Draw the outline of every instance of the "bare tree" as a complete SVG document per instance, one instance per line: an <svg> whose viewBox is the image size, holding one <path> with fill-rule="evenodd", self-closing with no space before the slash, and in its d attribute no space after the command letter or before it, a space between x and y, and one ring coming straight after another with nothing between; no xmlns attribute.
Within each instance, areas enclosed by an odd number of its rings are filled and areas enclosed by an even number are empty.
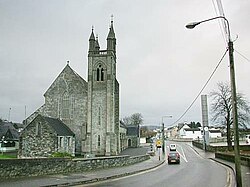
<svg viewBox="0 0 250 187"><path fill-rule="evenodd" d="M139 125L143 123L143 117L141 113L135 113L130 116L127 116L122 119L122 121L123 121L125 125Z"/></svg>
<svg viewBox="0 0 250 187"><path fill-rule="evenodd" d="M136 113L132 114L130 118L131 118L131 123L134 125L139 125L143 123L143 117L141 113Z"/></svg>
<svg viewBox="0 0 250 187"><path fill-rule="evenodd" d="M230 84L226 83L220 82L216 85L218 86L218 90L215 91L215 90L210 93L210 97L212 98L211 111L213 116L212 119L215 122L217 122L225 126L226 126L227 132L227 141L228 147L231 151L232 147L231 134L231 127L233 123L232 116L232 105L231 101L232 101ZM249 122L249 115L250 111L249 102L244 98L243 94L239 93L237 93L237 100L238 118L238 122L240 127L245 128L247 127L247 123Z"/></svg>
<svg viewBox="0 0 250 187"><path fill-rule="evenodd" d="M125 116L127 117L125 117L121 120L123 121L125 125L130 125L131 123L131 117Z"/></svg>

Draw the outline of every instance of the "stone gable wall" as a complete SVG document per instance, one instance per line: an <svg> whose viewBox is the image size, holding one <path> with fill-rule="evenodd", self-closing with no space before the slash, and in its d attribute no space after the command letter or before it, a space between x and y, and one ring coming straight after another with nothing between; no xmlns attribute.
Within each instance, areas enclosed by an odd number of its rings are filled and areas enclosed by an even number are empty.
<svg viewBox="0 0 250 187"><path fill-rule="evenodd" d="M42 120L41 119L37 119L37 120L32 121L22 132L20 139L20 143L19 152L18 154L20 158L27 157L46 157L50 156L55 152L57 151L57 136L54 130ZM36 123L41 122L41 129L40 135L36 135Z"/></svg>
<svg viewBox="0 0 250 187"><path fill-rule="evenodd" d="M47 116L49 117L61 119L75 134L76 150L76 154L81 154L82 148L82 141L84 141L86 137L87 112L87 83L74 72L70 67L66 66L65 68L56 79L49 88L44 95L45 99L44 109L41 111L41 115Z"/></svg>

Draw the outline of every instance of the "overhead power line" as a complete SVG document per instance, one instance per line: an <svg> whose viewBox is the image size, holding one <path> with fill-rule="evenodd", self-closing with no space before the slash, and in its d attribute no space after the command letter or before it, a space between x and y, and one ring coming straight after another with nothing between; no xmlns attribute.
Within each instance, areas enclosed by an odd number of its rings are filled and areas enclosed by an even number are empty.
<svg viewBox="0 0 250 187"><path fill-rule="evenodd" d="M238 51L234 49L234 51L240 55L242 57L249 62L250 62L249 58L248 58L242 54Z"/></svg>
<svg viewBox="0 0 250 187"><path fill-rule="evenodd" d="M183 118L193 105L199 97L209 82L215 73L221 63L225 56L228 51L228 48L227 48L219 62L216 66L215 68L211 74L206 82L198 94L187 109L185 111L175 122L170 125L171 126L175 125L178 122Z"/></svg>

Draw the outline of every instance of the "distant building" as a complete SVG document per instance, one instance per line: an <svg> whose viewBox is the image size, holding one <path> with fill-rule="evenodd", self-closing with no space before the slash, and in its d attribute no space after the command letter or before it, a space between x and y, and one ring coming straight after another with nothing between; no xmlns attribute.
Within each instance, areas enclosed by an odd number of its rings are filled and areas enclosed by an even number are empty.
<svg viewBox="0 0 250 187"><path fill-rule="evenodd" d="M128 149L128 143L127 132L127 128L125 124L121 121L120 122L120 152L126 149L127 147Z"/></svg>
<svg viewBox="0 0 250 187"><path fill-rule="evenodd" d="M126 125L127 130L127 134L126 134L128 142L128 147L139 147L140 145L140 130L139 125Z"/></svg>
<svg viewBox="0 0 250 187"><path fill-rule="evenodd" d="M178 126L179 138L189 139L193 139L193 140L197 139L201 139L202 137L202 132L200 128L190 128L190 126L186 124L181 124Z"/></svg>
<svg viewBox="0 0 250 187"><path fill-rule="evenodd" d="M184 132L185 135L181 137L184 138L190 139L197 140L202 138L202 133L200 129L198 128L185 128L183 132Z"/></svg>
<svg viewBox="0 0 250 187"><path fill-rule="evenodd" d="M220 129L209 129L209 138L221 138L222 137L222 133Z"/></svg>
<svg viewBox="0 0 250 187"><path fill-rule="evenodd" d="M172 127L171 127L167 129L167 137L170 138L177 138L178 136L178 127L176 126Z"/></svg>
<svg viewBox="0 0 250 187"><path fill-rule="evenodd" d="M19 138L20 134L19 129L22 129L22 125L20 124L0 120L0 152L3 153L13 154L16 155L19 147Z"/></svg>

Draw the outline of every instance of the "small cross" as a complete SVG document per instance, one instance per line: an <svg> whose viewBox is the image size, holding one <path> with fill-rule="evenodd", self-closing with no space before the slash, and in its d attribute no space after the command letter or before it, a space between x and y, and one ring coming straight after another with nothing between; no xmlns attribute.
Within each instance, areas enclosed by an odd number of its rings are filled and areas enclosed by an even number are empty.
<svg viewBox="0 0 250 187"><path fill-rule="evenodd" d="M111 23L113 23L114 17L112 13L111 18Z"/></svg>

